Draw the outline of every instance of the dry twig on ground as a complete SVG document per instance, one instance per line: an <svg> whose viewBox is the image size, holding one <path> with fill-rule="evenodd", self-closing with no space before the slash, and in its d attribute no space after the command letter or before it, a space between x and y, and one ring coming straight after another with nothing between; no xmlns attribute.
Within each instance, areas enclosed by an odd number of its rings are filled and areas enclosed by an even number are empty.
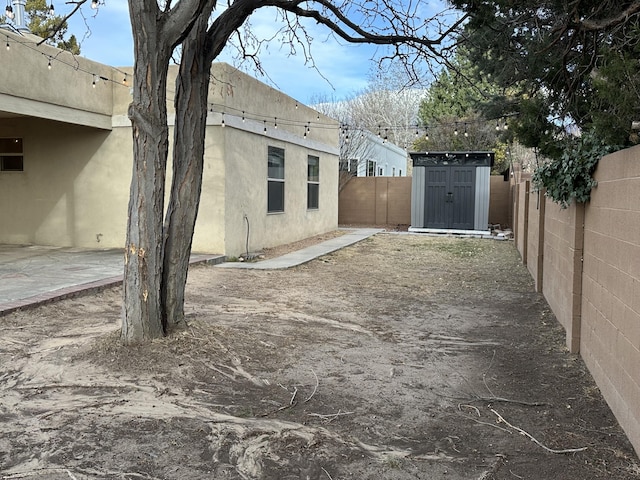
<svg viewBox="0 0 640 480"><path fill-rule="evenodd" d="M524 430L518 427L511 424L507 421L497 412L493 409L489 409L498 417L498 423L503 423L509 427L515 430L521 434L525 436L548 452L556 454L574 453L584 451L589 447L572 448L566 449L552 449L546 446L539 441L530 434Z"/></svg>

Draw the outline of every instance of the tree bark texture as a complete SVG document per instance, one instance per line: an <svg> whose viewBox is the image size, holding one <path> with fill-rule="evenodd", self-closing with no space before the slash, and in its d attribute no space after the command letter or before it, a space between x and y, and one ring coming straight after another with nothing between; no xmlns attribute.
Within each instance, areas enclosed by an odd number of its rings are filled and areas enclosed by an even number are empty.
<svg viewBox="0 0 640 480"><path fill-rule="evenodd" d="M160 289L162 265L162 222L168 141L166 102L167 73L171 49L167 48L166 40L162 38L156 15L149 14L150 8L143 2L130 1L130 7L134 36L135 63L134 67L133 100L129 108L129 114L132 124L134 165L129 200L123 289L124 299L124 315L121 334L122 341L126 344L140 343L162 336L164 332L162 325Z"/></svg>
<svg viewBox="0 0 640 480"><path fill-rule="evenodd" d="M182 53L175 99L176 125L174 130L173 175L169 202L165 218L164 235L164 258L162 280L163 325L166 332L184 319L184 296L194 231L201 196L208 92L211 64L207 59L203 40L207 27L207 18L203 17L196 22L193 29L182 45Z"/></svg>
<svg viewBox="0 0 640 480"><path fill-rule="evenodd" d="M133 33L135 62L134 67L133 99L129 109L129 115L132 125L134 162L129 204L123 288L124 306L121 338L124 344L142 343L165 335L166 328L162 290L162 277L164 258L164 240L163 227L164 199L168 150L168 128L166 103L168 67L173 50L184 40L199 19L209 17L216 0L182 0L170 8L168 4L161 11L156 0L128 0Z"/></svg>

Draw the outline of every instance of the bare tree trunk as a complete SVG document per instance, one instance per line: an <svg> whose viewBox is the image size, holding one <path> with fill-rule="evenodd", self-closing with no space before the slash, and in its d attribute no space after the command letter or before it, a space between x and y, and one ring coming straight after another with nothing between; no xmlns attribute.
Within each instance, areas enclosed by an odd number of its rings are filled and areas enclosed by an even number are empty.
<svg viewBox="0 0 640 480"><path fill-rule="evenodd" d="M163 325L166 331L184 319L184 296L193 236L198 210L202 184L205 133L207 112L207 101L211 64L206 55L204 41L208 18L204 17L197 21L191 33L183 43L179 76L176 86L175 108L176 112L176 125L174 131L173 174L170 198L165 219L164 242L164 260L162 282Z"/></svg>
<svg viewBox="0 0 640 480"><path fill-rule="evenodd" d="M129 116L132 123L134 164L129 203L124 276L124 311L121 338L124 344L141 343L164 335L160 290L163 252L162 223L168 141L166 102L167 71L172 47L161 37L155 17L149 15L141 2L130 2L130 13L133 21L140 24L134 37L135 58L133 94L133 100L129 108Z"/></svg>

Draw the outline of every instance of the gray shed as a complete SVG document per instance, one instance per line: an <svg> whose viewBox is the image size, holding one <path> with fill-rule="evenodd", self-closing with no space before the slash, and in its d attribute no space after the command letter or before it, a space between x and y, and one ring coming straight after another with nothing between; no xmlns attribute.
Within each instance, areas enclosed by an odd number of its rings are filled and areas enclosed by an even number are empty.
<svg viewBox="0 0 640 480"><path fill-rule="evenodd" d="M411 223L411 230L454 230L486 232L490 229L488 223L490 192L490 173L494 160L494 152L486 151L474 151L472 152L416 152L410 153L413 163Z"/></svg>

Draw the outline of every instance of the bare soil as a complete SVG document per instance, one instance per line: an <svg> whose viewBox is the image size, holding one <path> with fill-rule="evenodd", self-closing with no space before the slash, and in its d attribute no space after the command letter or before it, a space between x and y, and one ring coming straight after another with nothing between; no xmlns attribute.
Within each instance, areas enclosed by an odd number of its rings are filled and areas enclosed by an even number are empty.
<svg viewBox="0 0 640 480"><path fill-rule="evenodd" d="M565 351L563 331L534 287L511 242L385 233L288 271L235 270L203 266L190 269L186 309L189 325L169 337L143 346L125 348L118 343L121 291L118 288L0 317L0 478L93 479L479 479L640 479L639 461L579 357Z"/></svg>

